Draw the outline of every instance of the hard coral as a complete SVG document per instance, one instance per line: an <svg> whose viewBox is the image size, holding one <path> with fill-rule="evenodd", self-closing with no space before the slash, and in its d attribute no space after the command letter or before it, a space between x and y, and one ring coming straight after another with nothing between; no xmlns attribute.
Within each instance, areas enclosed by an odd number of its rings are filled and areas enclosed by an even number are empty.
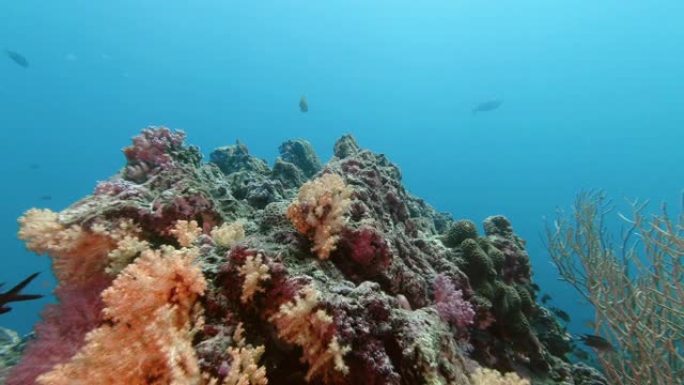
<svg viewBox="0 0 684 385"><path fill-rule="evenodd" d="M327 259L335 248L340 233L344 227L346 220L344 216L351 203L350 199L352 191L338 174L326 174L318 178L306 183L300 188L297 200L290 205L287 213L288 217L299 232L308 236L314 243L312 250L322 259Z"/></svg>

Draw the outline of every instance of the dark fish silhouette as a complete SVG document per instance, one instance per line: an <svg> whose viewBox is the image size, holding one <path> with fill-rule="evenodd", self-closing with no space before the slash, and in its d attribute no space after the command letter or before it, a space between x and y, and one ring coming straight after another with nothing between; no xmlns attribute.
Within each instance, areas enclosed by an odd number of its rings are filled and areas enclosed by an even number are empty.
<svg viewBox="0 0 684 385"><path fill-rule="evenodd" d="M614 352L615 350L612 344L602 337L594 335L584 334L578 338L586 345L595 349L599 351L606 352Z"/></svg>
<svg viewBox="0 0 684 385"><path fill-rule="evenodd" d="M14 62L18 65L24 68L28 68L29 67L29 63L27 59L22 55L17 52L8 50L5 50L6 55Z"/></svg>
<svg viewBox="0 0 684 385"><path fill-rule="evenodd" d="M305 96L301 96L299 103L299 107L301 112L305 113L308 112L308 104L307 100Z"/></svg>
<svg viewBox="0 0 684 385"><path fill-rule="evenodd" d="M566 322L570 322L570 316L564 311L558 308L554 307L550 308L550 310L559 318Z"/></svg>
<svg viewBox="0 0 684 385"><path fill-rule="evenodd" d="M21 301L32 300L37 299L42 297L42 295L21 294L21 290L31 282L40 273L34 273L12 288L8 291L0 294L0 314L2 314L10 311L12 309L10 307L5 305L11 302L16 302ZM5 283L0 283L1 288Z"/></svg>
<svg viewBox="0 0 684 385"><path fill-rule="evenodd" d="M479 112L489 112L497 109L503 104L503 100L489 100L491 101L486 101L479 104L473 108L472 113L475 114Z"/></svg>
<svg viewBox="0 0 684 385"><path fill-rule="evenodd" d="M550 299L551 301L551 296L548 294L543 294L540 300L542 304L546 304Z"/></svg>
<svg viewBox="0 0 684 385"><path fill-rule="evenodd" d="M530 285L533 290L535 291L539 291L540 289L540 287L536 284L535 283L531 283Z"/></svg>

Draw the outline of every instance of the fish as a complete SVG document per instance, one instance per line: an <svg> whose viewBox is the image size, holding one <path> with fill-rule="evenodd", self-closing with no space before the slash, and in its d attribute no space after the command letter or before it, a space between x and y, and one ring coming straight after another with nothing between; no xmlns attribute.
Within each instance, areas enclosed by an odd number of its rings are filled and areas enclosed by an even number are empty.
<svg viewBox="0 0 684 385"><path fill-rule="evenodd" d="M540 300L542 304L546 304L550 299L551 301L551 296L548 294L543 294Z"/></svg>
<svg viewBox="0 0 684 385"><path fill-rule="evenodd" d="M604 338L596 335L584 334L579 337L579 340L586 345L595 349L602 352L614 352L615 349L611 343Z"/></svg>
<svg viewBox="0 0 684 385"><path fill-rule="evenodd" d="M47 201L52 200L52 196L50 195L42 195L41 197L40 195L40 200L42 200Z"/></svg>
<svg viewBox="0 0 684 385"><path fill-rule="evenodd" d="M301 112L304 113L308 112L308 108L309 109L307 100L305 96L301 96L299 103L299 107Z"/></svg>
<svg viewBox="0 0 684 385"><path fill-rule="evenodd" d="M491 100L483 102L479 104L472 109L472 113L475 114L479 112L489 112L497 109L503 104L503 100L494 99L496 100Z"/></svg>
<svg viewBox="0 0 684 385"><path fill-rule="evenodd" d="M535 291L539 291L540 289L540 287L535 283L531 283L530 285L533 290Z"/></svg>
<svg viewBox="0 0 684 385"><path fill-rule="evenodd" d="M26 286L34 279L40 274L38 273L34 273L9 290L9 291L0 293L0 314L7 313L12 309L6 304L13 302L32 300L38 299L43 297L42 295L30 294L21 294L21 290ZM0 283L1 288L5 283Z"/></svg>
<svg viewBox="0 0 684 385"><path fill-rule="evenodd" d="M25 69L29 67L29 63L27 59L22 55L17 52L9 50L6 49L5 52L8 57L9 58L18 65Z"/></svg>
<svg viewBox="0 0 684 385"><path fill-rule="evenodd" d="M570 318L569 314L562 310L558 308L554 307L550 308L550 309L557 317L566 322L570 322Z"/></svg>

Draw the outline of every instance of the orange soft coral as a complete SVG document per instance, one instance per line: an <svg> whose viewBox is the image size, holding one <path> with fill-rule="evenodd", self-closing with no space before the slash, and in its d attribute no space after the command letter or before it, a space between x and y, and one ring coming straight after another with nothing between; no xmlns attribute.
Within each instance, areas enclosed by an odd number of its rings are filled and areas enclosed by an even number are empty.
<svg viewBox="0 0 684 385"><path fill-rule="evenodd" d="M56 366L53 370L39 377L37 382L42 385L84 385L88 384L109 385L188 385L199 384L201 379L195 354L192 348L190 332L192 309L197 299L205 291L206 283L199 269L192 263L197 254L194 249L177 250L167 247L160 251L146 250L136 261L124 269L111 286L102 296L106 306L103 313L110 322L87 334L85 345L68 363Z"/></svg>
<svg viewBox="0 0 684 385"><path fill-rule="evenodd" d="M308 236L314 243L312 250L322 259L327 259L331 252L335 250L338 237L346 222L344 215L350 205L352 190L345 184L343 179L338 174L327 174L306 183L300 188L297 200L290 205L287 212L287 216L299 232Z"/></svg>
<svg viewBox="0 0 684 385"><path fill-rule="evenodd" d="M342 357L351 349L347 346L340 346L337 336L334 334L335 328L332 317L323 309L314 310L319 306L318 297L318 291L312 286L306 286L295 300L281 306L279 312L269 319L275 324L279 336L288 342L302 347L303 355L301 361L309 363L309 369L306 376L307 381L314 377L321 376L325 378L329 376L333 370L346 374L349 370Z"/></svg>
<svg viewBox="0 0 684 385"><path fill-rule="evenodd" d="M118 247L118 242L128 236L134 236L139 230L128 220L120 220L114 223L104 222L97 222L87 228L77 225L67 226L60 221L60 215L48 209L30 209L19 219L20 229L18 235L25 242L28 249L40 254L48 254L52 258L54 271L61 284L79 284L103 272L109 261L108 257L109 253Z"/></svg>

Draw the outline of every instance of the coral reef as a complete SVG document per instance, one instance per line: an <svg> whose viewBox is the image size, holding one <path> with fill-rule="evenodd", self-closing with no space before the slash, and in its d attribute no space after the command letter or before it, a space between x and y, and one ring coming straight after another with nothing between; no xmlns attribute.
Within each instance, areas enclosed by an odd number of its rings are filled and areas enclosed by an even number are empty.
<svg viewBox="0 0 684 385"><path fill-rule="evenodd" d="M344 136L334 145L334 157L323 166L308 142L299 140L285 142L272 169L240 143L213 151L209 163L202 163L199 149L183 144L184 134L163 128L148 128L124 150L127 163L120 173L98 185L93 193L58 213L33 209L20 219L20 236L31 250L50 255L60 282L57 293L61 303L50 309L21 363L8 379L8 384L41 385L76 384L97 378L97 384L137 384L348 385L527 384L588 385L602 383L600 374L565 360L570 344L563 344L563 330L535 300L536 292L525 244L502 215L485 219L483 236L472 221L455 221L404 190L399 169L384 156L360 148L351 136ZM48 359L41 347L53 347L63 339L65 348ZM73 289L85 298L81 305L59 291ZM61 327L66 322L78 322L74 333ZM41 363L27 377L22 368ZM86 320L73 320L78 307Z"/></svg>

